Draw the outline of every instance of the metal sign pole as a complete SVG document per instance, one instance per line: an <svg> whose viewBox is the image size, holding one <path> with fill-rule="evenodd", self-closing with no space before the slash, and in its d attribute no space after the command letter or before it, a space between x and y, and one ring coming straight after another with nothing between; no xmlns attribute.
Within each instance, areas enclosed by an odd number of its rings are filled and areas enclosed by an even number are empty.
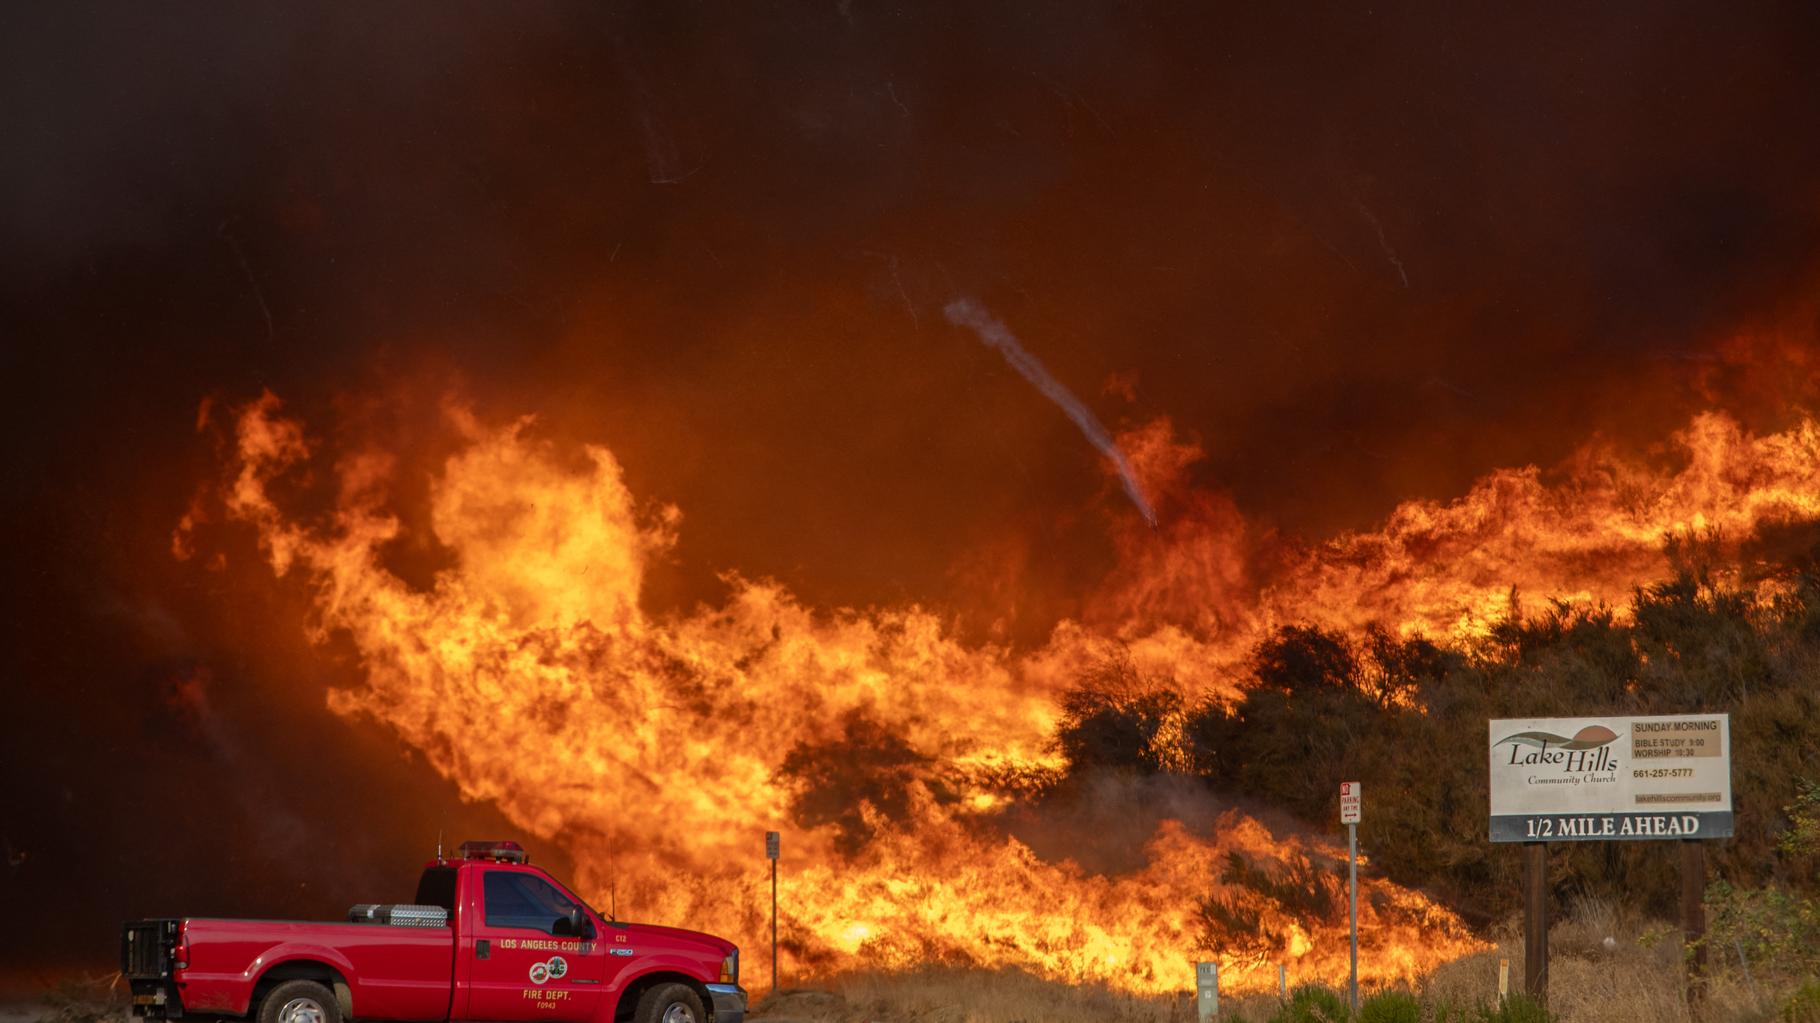
<svg viewBox="0 0 1820 1023"><path fill-rule="evenodd" d="M1361 818L1362 800L1362 787L1359 782L1341 782L1340 787L1341 820L1348 828L1350 951L1349 1001L1352 1014L1356 1016L1359 1010L1358 965L1358 918L1356 829Z"/></svg>
<svg viewBox="0 0 1820 1023"><path fill-rule="evenodd" d="M1358 912L1356 846L1356 823L1348 824L1351 951L1350 987L1350 1003L1352 1013L1356 1016L1359 1010L1358 960Z"/></svg>
<svg viewBox="0 0 1820 1023"><path fill-rule="evenodd" d="M772 947L771 966L772 992L775 996L778 987L778 952L777 905L778 901L777 892L777 862L774 858L771 862L772 912L771 929Z"/></svg>
<svg viewBox="0 0 1820 1023"><path fill-rule="evenodd" d="M771 924L771 990L774 997L778 989L778 929L777 925L778 889L777 872L781 841L780 832L768 831L766 835L766 854L770 862L771 874L772 915Z"/></svg>

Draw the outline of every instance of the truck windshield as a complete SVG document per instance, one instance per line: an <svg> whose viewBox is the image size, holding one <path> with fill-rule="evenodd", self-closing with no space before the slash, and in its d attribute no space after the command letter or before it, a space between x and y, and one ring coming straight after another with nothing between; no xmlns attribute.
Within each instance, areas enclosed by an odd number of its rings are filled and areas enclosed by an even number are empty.
<svg viewBox="0 0 1820 1023"><path fill-rule="evenodd" d="M570 911L580 906L551 884L533 875L501 870L489 870L484 877L485 924L490 927L510 927L534 929L546 933L554 933L556 921L567 918Z"/></svg>

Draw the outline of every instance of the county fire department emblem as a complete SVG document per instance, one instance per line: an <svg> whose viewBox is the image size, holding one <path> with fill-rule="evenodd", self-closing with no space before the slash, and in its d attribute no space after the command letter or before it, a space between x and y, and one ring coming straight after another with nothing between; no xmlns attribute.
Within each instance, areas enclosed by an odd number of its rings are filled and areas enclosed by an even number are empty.
<svg viewBox="0 0 1820 1023"><path fill-rule="evenodd" d="M559 979L566 975L567 965L565 960L560 956L553 956L549 960L533 963L530 968L529 977L533 983L541 985L547 981Z"/></svg>

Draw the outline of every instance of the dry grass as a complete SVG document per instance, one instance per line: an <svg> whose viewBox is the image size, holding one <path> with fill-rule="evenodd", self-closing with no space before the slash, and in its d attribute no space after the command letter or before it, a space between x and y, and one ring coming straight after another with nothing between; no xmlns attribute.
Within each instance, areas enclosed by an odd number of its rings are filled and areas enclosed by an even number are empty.
<svg viewBox="0 0 1820 1023"><path fill-rule="evenodd" d="M933 968L903 973L857 973L835 978L821 991L788 991L755 1004L754 1019L764 1023L1186 1023L1195 1017L1188 990L1192 980L1185 969L1182 995L1134 997L1096 985L1072 985L1045 980L1017 970ZM1600 901L1580 902L1550 930L1550 1006L1556 1018L1571 1023L1692 1023L1684 1003L1680 930L1664 922L1642 920ZM1510 960L1512 990L1521 990L1524 953L1519 924L1514 921L1489 937L1498 947L1443 966L1414 986L1427 1005L1472 1006L1496 1000L1499 958ZM1734 958L1714 953L1704 1023L1746 1023L1775 1020L1793 982L1767 978L1766 964L1756 964L1758 975L1748 983ZM1223 1020L1261 1023L1277 1012L1281 1003L1273 996L1222 997Z"/></svg>
<svg viewBox="0 0 1820 1023"><path fill-rule="evenodd" d="M1600 901L1582 901L1550 929L1550 1008L1559 1018L1577 1023L1667 1023L1691 1020L1684 1001L1683 948L1678 924L1643 920ZM1492 936L1498 947L1443 966L1423 980L1419 990L1432 1001L1470 1002L1496 990L1499 959L1509 959L1512 990L1521 988L1525 949L1517 919ZM1791 986L1759 978L1748 983L1732 958L1721 959L1716 950L1710 963L1706 1021L1742 1021L1773 1018L1773 1010Z"/></svg>
<svg viewBox="0 0 1820 1023"><path fill-rule="evenodd" d="M1123 994L1099 985L1072 985L1040 978L1019 970L935 968L899 973L860 973L844 975L821 990L787 990L756 1002L753 1013L754 1023L1193 1023L1196 1017L1190 994L1150 996ZM1221 998L1222 1021L1265 1021L1282 1006L1276 996L1225 996Z"/></svg>
<svg viewBox="0 0 1820 1023"><path fill-rule="evenodd" d="M117 973L99 973L92 975L73 975L58 982L43 996L35 1018L40 1023L122 1023L129 1018L129 990L123 978Z"/></svg>
<svg viewBox="0 0 1820 1023"><path fill-rule="evenodd" d="M837 978L826 991L784 991L755 1005L754 1018L769 1023L1002 1023L1187 1023L1195 1018L1188 996L1138 996L1119 993L1098 985L1074 986L1044 979L1016 970L932 968L902 973L855 973Z"/></svg>

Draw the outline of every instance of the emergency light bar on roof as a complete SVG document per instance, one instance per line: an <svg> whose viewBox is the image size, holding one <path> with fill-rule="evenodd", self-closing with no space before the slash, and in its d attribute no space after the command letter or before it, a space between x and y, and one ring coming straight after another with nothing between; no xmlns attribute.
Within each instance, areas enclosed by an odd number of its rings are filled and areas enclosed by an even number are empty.
<svg viewBox="0 0 1820 1023"><path fill-rule="evenodd" d="M467 841L459 847L459 854L463 859L474 860L492 860L498 862L528 863L528 855L520 843L513 841Z"/></svg>

